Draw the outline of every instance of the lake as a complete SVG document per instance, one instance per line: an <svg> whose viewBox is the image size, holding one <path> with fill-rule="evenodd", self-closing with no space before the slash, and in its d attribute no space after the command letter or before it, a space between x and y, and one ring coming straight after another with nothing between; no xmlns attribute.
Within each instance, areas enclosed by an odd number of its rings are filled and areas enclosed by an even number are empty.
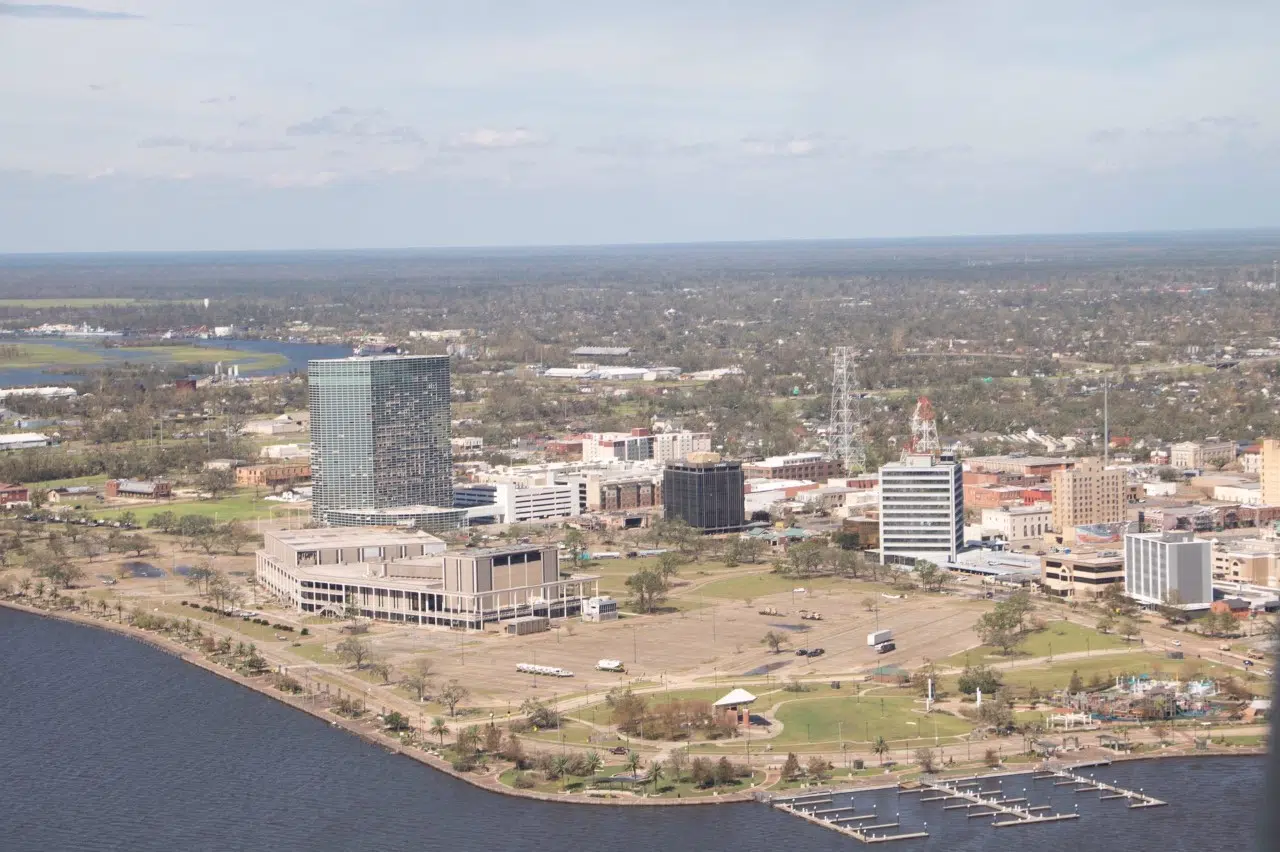
<svg viewBox="0 0 1280 852"><path fill-rule="evenodd" d="M760 804L672 808L621 808L563 805L507 797L478 789L401 756L392 755L315 719L133 640L100 630L0 609L0 792L0 848L10 852L59 852L63 850L309 850L500 852L540 848L624 852L700 850L852 850L859 843ZM904 825L928 819L931 838L890 845L904 852L1077 852L1087 849L1133 852L1245 852L1252 849L1264 770L1262 757L1130 762L1105 768L1102 777L1170 801L1169 807L1135 811L1085 795L1076 796L1083 819L1027 828L996 829L886 791L859 795L859 804L902 813Z"/></svg>

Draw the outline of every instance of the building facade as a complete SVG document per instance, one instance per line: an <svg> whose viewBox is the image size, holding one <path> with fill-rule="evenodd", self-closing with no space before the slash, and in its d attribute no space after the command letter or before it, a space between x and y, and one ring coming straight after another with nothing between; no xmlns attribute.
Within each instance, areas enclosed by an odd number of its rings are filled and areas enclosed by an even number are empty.
<svg viewBox="0 0 1280 852"><path fill-rule="evenodd" d="M1280 439L1266 438L1261 442L1259 472L1263 504L1269 506L1280 506Z"/></svg>
<svg viewBox="0 0 1280 852"><path fill-rule="evenodd" d="M1115 523L1125 520L1126 506L1126 472L1122 469L1105 468L1100 459L1082 459L1071 469L1054 471L1051 475L1053 498L1053 525L1055 530L1068 536L1075 527L1103 523Z"/></svg>
<svg viewBox="0 0 1280 852"><path fill-rule="evenodd" d="M288 463L254 465L235 468L236 485L243 486L255 486L276 487L310 479L311 469L309 462L294 462Z"/></svg>
<svg viewBox="0 0 1280 852"><path fill-rule="evenodd" d="M483 507L492 507L494 520L499 523L520 523L538 520L575 516L581 513L577 488L569 485L554 485L522 487L507 483L493 484L478 484L456 487L454 497L456 507L465 507L477 510Z"/></svg>
<svg viewBox="0 0 1280 852"><path fill-rule="evenodd" d="M1052 510L1050 505L1046 503L1030 506L1020 505L994 509L984 509L981 516L981 526L1007 541L1038 538L1050 531L1052 520Z"/></svg>
<svg viewBox="0 0 1280 852"><path fill-rule="evenodd" d="M1119 550L1109 550L1090 552L1064 552L1060 550L1041 555L1041 586L1047 594L1064 598L1090 600L1099 597L1108 586L1125 583L1125 559Z"/></svg>
<svg viewBox="0 0 1280 852"><path fill-rule="evenodd" d="M301 613L316 613L342 617L356 613L367 618L418 625L435 625L478 630L489 624L532 616L559 618L579 615L585 600L598 595L598 577L583 575L561 580L557 550L553 547L522 546L448 552L444 543L429 534L392 531L317 529L265 532L263 549L256 552L256 578L262 588Z"/></svg>
<svg viewBox="0 0 1280 852"><path fill-rule="evenodd" d="M1175 444L1171 447L1170 458L1171 466L1180 469L1201 469L1219 464L1225 465L1235 460L1237 448L1236 442L1223 441L1193 442L1189 441Z"/></svg>
<svg viewBox="0 0 1280 852"><path fill-rule="evenodd" d="M1125 536L1125 592L1131 597L1146 604L1162 604L1172 599L1181 604L1212 604L1212 559L1210 542L1196 539L1191 532L1159 532L1155 533L1130 533Z"/></svg>
<svg viewBox="0 0 1280 852"><path fill-rule="evenodd" d="M841 477L846 472L842 461L828 457L821 453L811 453L800 453L766 458L758 462L744 463L743 467L744 475L748 478L784 479L793 480L809 480L824 483L827 479Z"/></svg>
<svg viewBox="0 0 1280 852"><path fill-rule="evenodd" d="M880 469L880 544L881 562L909 563L918 557L953 560L964 545L964 492L961 467L950 455L939 459L923 454L910 454L898 463L886 465Z"/></svg>
<svg viewBox="0 0 1280 852"><path fill-rule="evenodd" d="M669 520L679 519L706 533L726 533L740 531L745 525L745 482L741 463L736 461L724 461L709 453L713 458L668 463L663 471L662 497L665 518Z"/></svg>
<svg viewBox="0 0 1280 852"><path fill-rule="evenodd" d="M449 358L444 356L374 356L310 361L308 367L311 432L311 469L313 481L313 518L322 523L330 523L332 513L415 507L449 508L453 506Z"/></svg>
<svg viewBox="0 0 1280 852"><path fill-rule="evenodd" d="M709 452L711 448L710 434L685 431L654 433L646 428L637 428L629 432L588 433L582 437L582 458L584 462L631 461L650 461L657 465L663 465L668 462L684 460L692 453Z"/></svg>

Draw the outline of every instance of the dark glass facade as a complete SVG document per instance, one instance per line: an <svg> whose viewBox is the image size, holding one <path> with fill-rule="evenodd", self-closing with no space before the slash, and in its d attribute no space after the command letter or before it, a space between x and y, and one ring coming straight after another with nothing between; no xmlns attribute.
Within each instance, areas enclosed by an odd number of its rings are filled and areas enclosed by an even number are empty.
<svg viewBox="0 0 1280 852"><path fill-rule="evenodd" d="M663 469L663 495L664 517L669 520L682 519L691 526L707 533L739 532L745 525L744 490L744 476L740 462L732 461L715 462L686 462L670 463Z"/></svg>
<svg viewBox="0 0 1280 852"><path fill-rule="evenodd" d="M313 517L324 523L330 510L383 509L416 506L452 507L452 477L449 358L445 356L382 356L378 357L314 360L308 365L313 491Z"/></svg>

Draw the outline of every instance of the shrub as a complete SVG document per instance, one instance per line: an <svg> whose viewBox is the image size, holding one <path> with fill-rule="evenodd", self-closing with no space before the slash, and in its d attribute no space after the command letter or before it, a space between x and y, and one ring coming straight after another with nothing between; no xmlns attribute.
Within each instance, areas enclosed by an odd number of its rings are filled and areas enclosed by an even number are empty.
<svg viewBox="0 0 1280 852"><path fill-rule="evenodd" d="M304 627L300 630L300 635L306 636L311 634L308 628Z"/></svg>
<svg viewBox="0 0 1280 852"><path fill-rule="evenodd" d="M519 772L512 778L512 786L516 788L525 790L535 788L535 781L525 772Z"/></svg>

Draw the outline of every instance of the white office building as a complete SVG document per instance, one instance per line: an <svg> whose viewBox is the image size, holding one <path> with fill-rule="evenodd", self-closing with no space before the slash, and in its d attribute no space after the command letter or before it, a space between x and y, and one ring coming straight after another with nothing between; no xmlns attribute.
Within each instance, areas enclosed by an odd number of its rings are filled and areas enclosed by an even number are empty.
<svg viewBox="0 0 1280 852"><path fill-rule="evenodd" d="M467 508L470 517L476 518L482 515L485 507L492 507L492 518L499 523L522 523L537 520L580 515L579 488L575 485L564 484L524 487L509 483L455 485L454 494L454 508Z"/></svg>
<svg viewBox="0 0 1280 852"><path fill-rule="evenodd" d="M1202 605L1212 603L1212 546L1209 541L1197 540L1192 532L1129 533L1125 537L1125 592L1132 598L1145 604L1162 604L1175 595L1179 603L1186 605Z"/></svg>
<svg viewBox="0 0 1280 852"><path fill-rule="evenodd" d="M882 563L910 564L919 558L940 562L954 559L964 544L964 498L961 465L948 455L937 458L927 454L910 454L898 463L883 466L880 470L880 550Z"/></svg>

